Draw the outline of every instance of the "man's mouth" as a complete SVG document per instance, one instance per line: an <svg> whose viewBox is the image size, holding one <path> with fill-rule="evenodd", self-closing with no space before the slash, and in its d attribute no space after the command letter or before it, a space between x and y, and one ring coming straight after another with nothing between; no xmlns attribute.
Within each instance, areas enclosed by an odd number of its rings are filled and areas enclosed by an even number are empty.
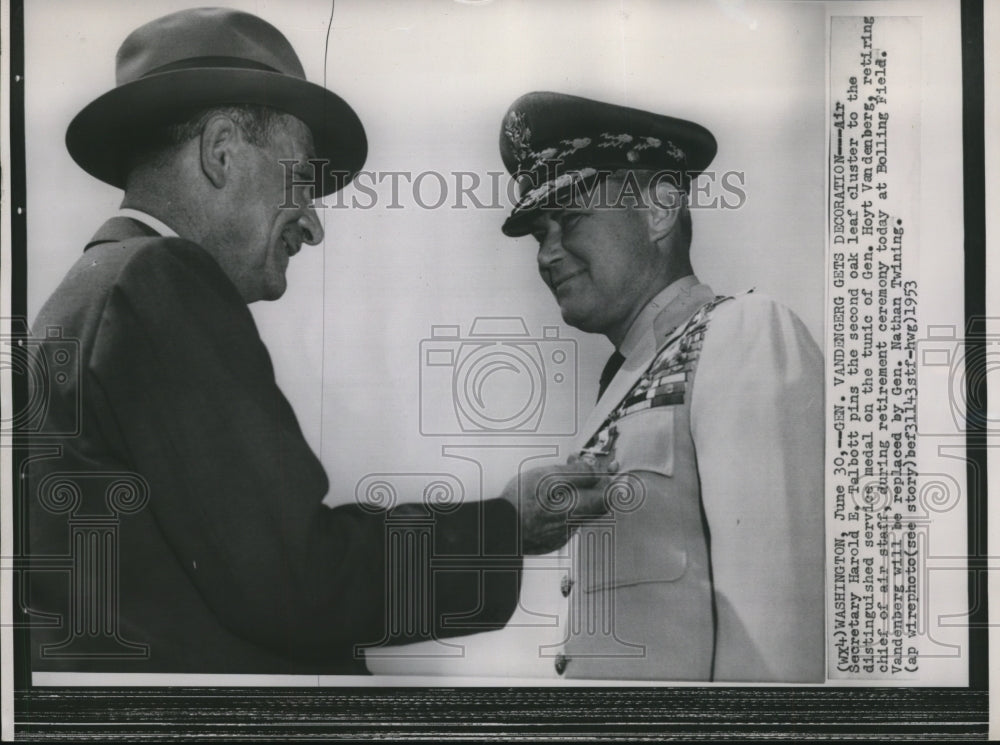
<svg viewBox="0 0 1000 745"><path fill-rule="evenodd" d="M557 291L564 285L572 279L584 273L586 271L582 269L577 271L557 277L553 277L551 281L552 290Z"/></svg>

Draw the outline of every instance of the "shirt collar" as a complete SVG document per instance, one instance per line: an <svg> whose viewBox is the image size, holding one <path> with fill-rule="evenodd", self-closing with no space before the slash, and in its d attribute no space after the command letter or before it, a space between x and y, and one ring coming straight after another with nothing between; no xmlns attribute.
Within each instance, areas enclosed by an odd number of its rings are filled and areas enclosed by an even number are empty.
<svg viewBox="0 0 1000 745"><path fill-rule="evenodd" d="M649 338L649 333L653 328L653 323L659 313L682 294L699 284L697 277L693 274L674 281L654 296L638 315L623 340L618 351L627 359L637 352L645 339Z"/></svg>
<svg viewBox="0 0 1000 745"><path fill-rule="evenodd" d="M119 209L119 216L126 217L135 220L145 225L165 237L180 237L177 233L163 222L143 211L131 208L123 207Z"/></svg>

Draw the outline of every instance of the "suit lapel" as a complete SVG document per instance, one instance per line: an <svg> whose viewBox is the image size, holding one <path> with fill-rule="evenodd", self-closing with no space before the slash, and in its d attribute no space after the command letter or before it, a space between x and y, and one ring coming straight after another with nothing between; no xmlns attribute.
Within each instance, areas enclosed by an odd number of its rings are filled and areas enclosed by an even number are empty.
<svg viewBox="0 0 1000 745"><path fill-rule="evenodd" d="M638 347L626 360L585 422L573 447L578 452L600 428L606 419L645 372L656 353L671 334L692 316L702 306L714 299L714 294L708 285L698 284L682 292L657 315Z"/></svg>
<svg viewBox="0 0 1000 745"><path fill-rule="evenodd" d="M642 349L638 350L625 361L591 412L584 424L574 448L578 452L586 444L612 411L641 376L652 358L652 351L644 348L649 345L644 344Z"/></svg>

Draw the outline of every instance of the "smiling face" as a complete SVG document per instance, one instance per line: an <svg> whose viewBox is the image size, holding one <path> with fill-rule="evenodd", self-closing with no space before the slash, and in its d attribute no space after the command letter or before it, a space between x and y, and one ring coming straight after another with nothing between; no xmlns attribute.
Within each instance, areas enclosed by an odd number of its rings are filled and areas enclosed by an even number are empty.
<svg viewBox="0 0 1000 745"><path fill-rule="evenodd" d="M306 161L313 155L312 140L309 130L300 120L285 115L284 126L276 127L268 144L262 147L241 141L234 150L227 189L224 225L215 231L216 257L247 303L277 299L285 292L287 285L285 274L291 257L298 253L303 242L314 246L323 240L323 230L312 204L311 186L300 184L310 179L312 170ZM281 160L298 160L295 169L282 167ZM292 189L293 172L296 185Z"/></svg>
<svg viewBox="0 0 1000 745"><path fill-rule="evenodd" d="M539 245L537 260L540 275L553 293L567 323L584 331L604 334L617 346L622 340L638 314L653 297L673 280L665 254L668 249L652 240L648 207L623 207L590 209L582 207L540 212L532 223L532 232Z"/></svg>

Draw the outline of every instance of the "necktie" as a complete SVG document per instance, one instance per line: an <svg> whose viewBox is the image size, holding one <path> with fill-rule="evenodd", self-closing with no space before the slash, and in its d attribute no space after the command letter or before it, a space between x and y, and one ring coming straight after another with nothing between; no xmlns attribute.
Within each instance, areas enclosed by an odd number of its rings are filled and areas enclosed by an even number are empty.
<svg viewBox="0 0 1000 745"><path fill-rule="evenodd" d="M625 357L615 350L607 361L600 376L599 384L598 401L624 362Z"/></svg>

